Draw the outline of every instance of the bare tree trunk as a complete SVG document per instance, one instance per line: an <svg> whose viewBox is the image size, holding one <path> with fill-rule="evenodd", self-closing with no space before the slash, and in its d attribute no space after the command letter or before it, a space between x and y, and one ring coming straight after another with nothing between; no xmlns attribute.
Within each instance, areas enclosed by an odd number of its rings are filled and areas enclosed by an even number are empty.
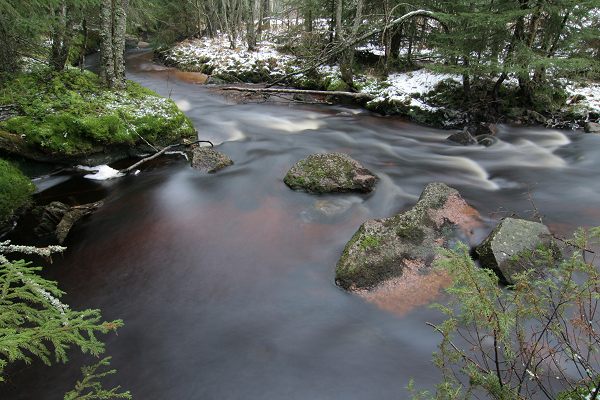
<svg viewBox="0 0 600 400"><path fill-rule="evenodd" d="M353 85L353 68L355 51L354 46L351 46L342 53L342 57L340 65L341 76L343 81L346 82L351 88ZM356 38L360 26L362 22L362 16L363 0L357 0L355 17L353 25L351 32L351 38Z"/></svg>
<svg viewBox="0 0 600 400"><path fill-rule="evenodd" d="M343 3L343 0L336 0L335 19L335 40L337 41L341 41L343 37L342 26Z"/></svg>
<svg viewBox="0 0 600 400"><path fill-rule="evenodd" d="M102 59L101 66L101 76L104 82L108 87L119 89L125 87L125 66L124 59L125 43L126 21L128 0L103 0L101 7L101 33L100 31L101 42L100 46Z"/></svg>
<svg viewBox="0 0 600 400"><path fill-rule="evenodd" d="M127 11L129 0L115 0L114 25L113 43L114 57L115 79L115 88L119 89L125 87L125 62L124 58L125 48L125 39L126 27Z"/></svg>
<svg viewBox="0 0 600 400"><path fill-rule="evenodd" d="M114 68L113 31L113 0L103 0L101 6L101 18L100 37L101 41L100 45L101 57L101 77L107 87L114 87L115 83Z"/></svg>
<svg viewBox="0 0 600 400"><path fill-rule="evenodd" d="M61 0L57 10L55 10L56 21L55 21L52 34L52 44L49 62L50 66L56 71L62 71L65 67L67 61L73 35L74 27L74 21L70 18L70 14L67 5L66 0Z"/></svg>
<svg viewBox="0 0 600 400"><path fill-rule="evenodd" d="M255 12L256 0L244 0L246 8L246 35L248 50L252 51L255 50L257 41L256 37L255 20Z"/></svg>
<svg viewBox="0 0 600 400"><path fill-rule="evenodd" d="M80 52L79 66L81 71L84 71L86 53L87 53L88 30L87 27L87 20L84 18L82 21L82 33L83 37Z"/></svg>

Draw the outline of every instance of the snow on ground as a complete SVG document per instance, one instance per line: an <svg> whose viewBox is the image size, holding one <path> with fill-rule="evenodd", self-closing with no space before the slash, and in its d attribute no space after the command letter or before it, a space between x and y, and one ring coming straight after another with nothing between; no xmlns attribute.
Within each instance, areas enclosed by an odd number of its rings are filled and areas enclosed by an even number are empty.
<svg viewBox="0 0 600 400"><path fill-rule="evenodd" d="M84 166L79 165L75 168L86 171L92 172L94 173L85 175L84 174L84 178L95 180L105 180L117 178L123 176L123 174L117 170L112 168L107 165L99 165L94 167Z"/></svg>
<svg viewBox="0 0 600 400"><path fill-rule="evenodd" d="M425 95L431 91L440 83L447 80L461 81L461 77L457 75L435 73L426 69L421 69L415 71L391 74L384 81L365 86L362 91L377 96L372 102L392 101L404 103L427 111L434 111L437 109L414 97Z"/></svg>
<svg viewBox="0 0 600 400"><path fill-rule="evenodd" d="M270 71L271 75L284 75L287 64L292 64L296 59L292 56L283 54L276 50L275 46L272 42L264 41L257 43L256 51L249 51L243 42L238 39L238 48L230 49L230 42L227 35L223 34L212 38L205 38L183 41L166 53L166 60L179 64L200 67L203 63L212 69L212 74L218 75L233 72L248 72L262 68Z"/></svg>
<svg viewBox="0 0 600 400"><path fill-rule="evenodd" d="M578 103L583 105L587 108L593 111L600 113L600 82L587 82L577 84L573 83L566 86L566 90L570 97L581 95L586 97Z"/></svg>

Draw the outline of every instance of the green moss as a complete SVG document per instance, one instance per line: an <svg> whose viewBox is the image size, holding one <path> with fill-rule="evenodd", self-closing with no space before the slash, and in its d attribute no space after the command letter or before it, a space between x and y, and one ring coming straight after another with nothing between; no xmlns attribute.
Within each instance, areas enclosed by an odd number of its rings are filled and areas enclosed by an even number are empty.
<svg viewBox="0 0 600 400"><path fill-rule="evenodd" d="M141 140L140 135L148 141L161 145L168 144L185 137L193 137L195 133L192 123L177 107L173 101L160 97L154 92L136 83L128 81L123 91L112 91L103 87L98 76L88 71L70 69L59 73L44 70L12 76L0 86L0 104L17 104L21 114L0 123L0 129L22 136L27 144L45 152L74 156L88 153L99 147L110 145L132 145Z"/></svg>
<svg viewBox="0 0 600 400"><path fill-rule="evenodd" d="M350 89L349 85L340 78L333 78L328 84L326 88L327 91L346 91Z"/></svg>
<svg viewBox="0 0 600 400"><path fill-rule="evenodd" d="M31 181L22 174L20 170L5 160L0 159L0 224L5 222L13 215L15 211L24 206L30 201L30 197L33 193L35 188Z"/></svg>
<svg viewBox="0 0 600 400"><path fill-rule="evenodd" d="M422 228L415 225L405 224L400 224L396 229L396 233L399 237L404 239L412 243L417 244L422 243L425 237L425 233Z"/></svg>
<svg viewBox="0 0 600 400"><path fill-rule="evenodd" d="M359 245L362 250L367 250L376 248L380 246L380 239L374 236L370 235L364 235L360 241Z"/></svg>

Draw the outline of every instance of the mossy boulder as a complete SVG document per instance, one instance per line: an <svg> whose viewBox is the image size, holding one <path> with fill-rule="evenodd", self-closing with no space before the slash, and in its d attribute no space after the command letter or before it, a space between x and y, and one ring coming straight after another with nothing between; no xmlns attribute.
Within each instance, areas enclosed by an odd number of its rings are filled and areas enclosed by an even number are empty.
<svg viewBox="0 0 600 400"><path fill-rule="evenodd" d="M509 284L514 283L513 278L516 274L533 268L535 269L550 256L560 254L558 248L554 245L552 236L548 228L543 224L522 219L510 218L505 218L476 249L482 267L494 270L503 282Z"/></svg>
<svg viewBox="0 0 600 400"><path fill-rule="evenodd" d="M226 155L209 147L194 146L191 151L191 166L198 170L209 173L213 173L228 166L233 165L233 161Z"/></svg>
<svg viewBox="0 0 600 400"><path fill-rule="evenodd" d="M322 154L313 154L298 162L289 170L284 179L286 185L295 190L303 190L310 193L353 192L361 192L365 193L373 190L375 185L379 178L355 160L343 153L324 153Z"/></svg>
<svg viewBox="0 0 600 400"><path fill-rule="evenodd" d="M5 224L14 216L15 212L28 204L35 189L35 187L29 178L23 175L19 169L7 161L0 159L0 226Z"/></svg>
<svg viewBox="0 0 600 400"><path fill-rule="evenodd" d="M415 206L408 210L389 218L370 220L364 223L346 245L342 255L337 264L335 278L336 284L347 290L364 289L371 289L390 279L400 277L407 266L419 265L421 272L427 272L439 246L445 246L462 233L467 233L480 223L479 213L465 202L458 191L442 183L431 183L426 186Z"/></svg>

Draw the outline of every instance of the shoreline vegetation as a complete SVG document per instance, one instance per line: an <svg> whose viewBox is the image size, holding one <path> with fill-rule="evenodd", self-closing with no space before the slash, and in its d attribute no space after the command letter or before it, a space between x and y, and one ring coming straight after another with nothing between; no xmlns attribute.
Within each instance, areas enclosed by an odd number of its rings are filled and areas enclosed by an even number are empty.
<svg viewBox="0 0 600 400"><path fill-rule="evenodd" d="M499 93L501 100L498 107L493 108L488 104L478 104L467 100L462 86L463 75L441 71L435 61L439 56L430 48L413 49L410 55L403 55L415 61L407 61L394 68L385 67L385 49L375 40L356 48L354 72L351 86L343 79L341 67L334 62L320 65L306 72L300 72L311 59L299 54L293 43L293 39L302 40L301 36L290 39L288 31L293 29L288 27L287 31L275 28L251 49L244 42L238 43L236 48L231 48L229 34L219 32L212 37L186 39L171 46L156 50L156 59L166 65L187 72L200 72L209 76L206 83L229 88L249 84L272 89L282 87L303 90L348 92L356 95L356 103L376 113L406 117L417 123L447 129L461 129L467 125L481 123L510 123L542 126L561 129L582 129L586 122L600 119L600 81L582 77L570 79L558 78L547 85L553 89L543 101L526 105L519 101L519 78L507 77ZM301 92L294 98L291 90L288 100L306 100ZM369 96L366 101L359 95ZM266 92L258 96L269 97ZM278 81L280 86L270 86Z"/></svg>

